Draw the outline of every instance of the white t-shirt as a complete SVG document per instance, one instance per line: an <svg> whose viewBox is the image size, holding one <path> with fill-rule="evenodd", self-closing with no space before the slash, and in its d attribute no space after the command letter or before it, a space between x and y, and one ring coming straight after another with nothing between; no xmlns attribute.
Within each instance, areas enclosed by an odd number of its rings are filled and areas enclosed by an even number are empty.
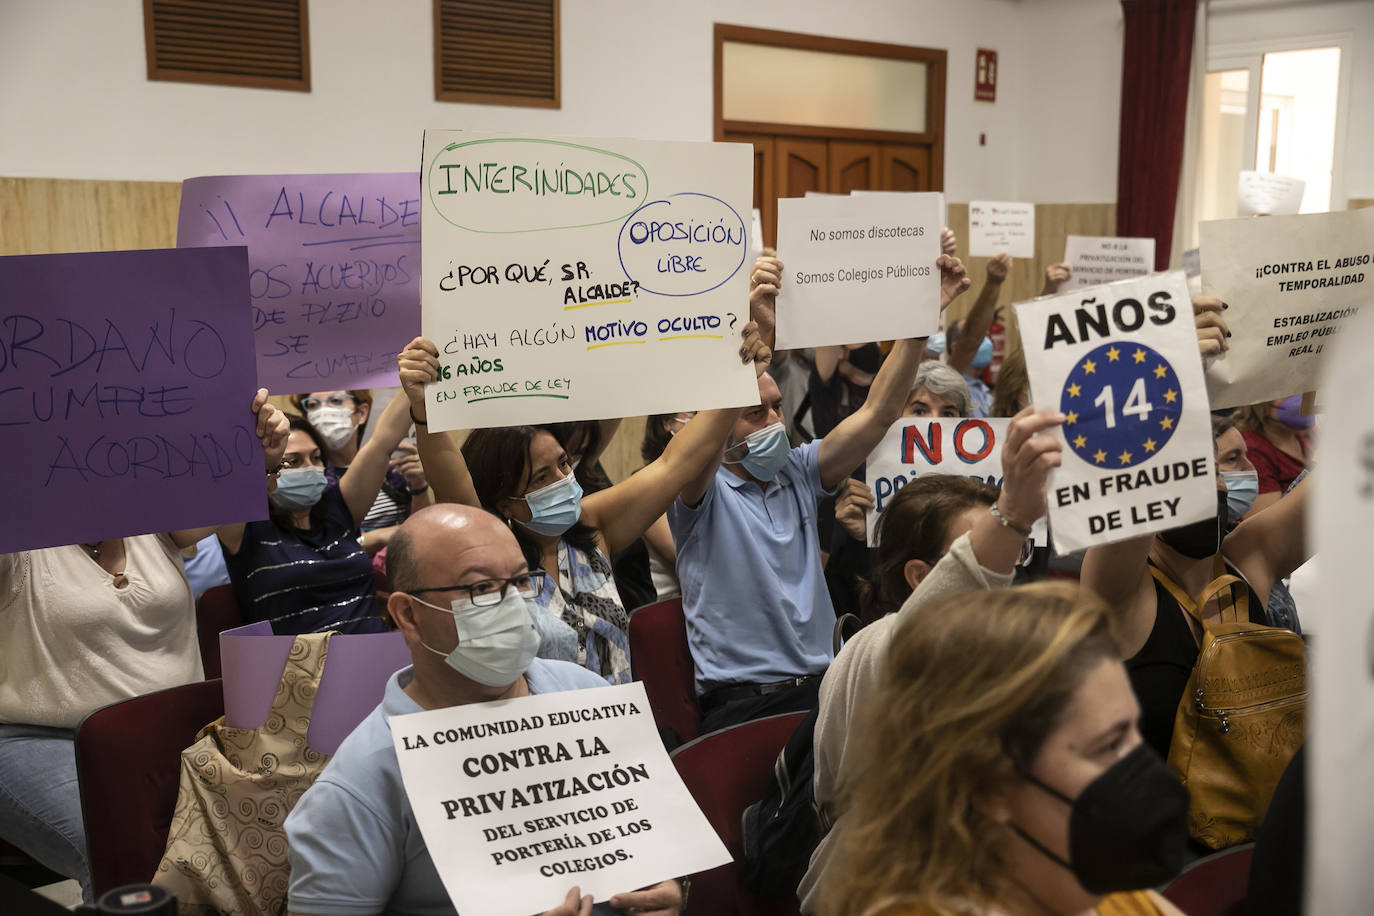
<svg viewBox="0 0 1374 916"><path fill-rule="evenodd" d="M105 705L150 692L203 679L192 594L176 547L165 534L124 538L127 584L123 588L79 546L73 545L0 555L0 722L75 728L86 714Z"/></svg>

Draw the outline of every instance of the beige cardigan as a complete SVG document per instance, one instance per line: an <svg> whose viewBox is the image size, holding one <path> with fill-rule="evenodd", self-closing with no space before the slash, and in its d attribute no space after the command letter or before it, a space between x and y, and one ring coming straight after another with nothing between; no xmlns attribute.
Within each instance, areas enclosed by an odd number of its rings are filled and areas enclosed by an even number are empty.
<svg viewBox="0 0 1374 916"><path fill-rule="evenodd" d="M1013 577L982 568L974 555L968 533L956 539L944 556L897 611L862 629L843 648L825 674L820 690L820 709L814 736L814 799L832 821L841 815L836 809L839 783L849 745L849 729L861 702L872 695L879 681L881 661L893 628L939 597L956 592L1009 587ZM798 890L803 913L815 914L818 901L817 885L832 853L833 829L819 844Z"/></svg>

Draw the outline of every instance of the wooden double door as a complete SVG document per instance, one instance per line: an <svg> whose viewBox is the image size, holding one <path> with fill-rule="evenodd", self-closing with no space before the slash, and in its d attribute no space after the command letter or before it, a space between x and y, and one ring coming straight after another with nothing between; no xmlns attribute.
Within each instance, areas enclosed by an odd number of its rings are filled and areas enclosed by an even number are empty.
<svg viewBox="0 0 1374 916"><path fill-rule="evenodd" d="M842 194L857 190L923 191L938 190L932 175L932 149L929 145L726 132L726 141L750 142L754 148L754 206L760 210L764 238L769 246L776 242L776 201L780 198L804 196L807 191Z"/></svg>

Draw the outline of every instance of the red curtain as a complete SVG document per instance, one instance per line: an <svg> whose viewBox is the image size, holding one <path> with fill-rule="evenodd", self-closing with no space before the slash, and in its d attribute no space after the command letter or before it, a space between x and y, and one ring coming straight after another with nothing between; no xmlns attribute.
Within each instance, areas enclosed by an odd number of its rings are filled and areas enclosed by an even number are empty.
<svg viewBox="0 0 1374 916"><path fill-rule="evenodd" d="M1174 217L1183 158L1188 95L1196 16L1196 0L1121 0L1124 14L1123 69L1120 121L1117 206L1117 235L1133 237L1153 237L1156 241L1156 269L1167 269L1171 248Z"/></svg>

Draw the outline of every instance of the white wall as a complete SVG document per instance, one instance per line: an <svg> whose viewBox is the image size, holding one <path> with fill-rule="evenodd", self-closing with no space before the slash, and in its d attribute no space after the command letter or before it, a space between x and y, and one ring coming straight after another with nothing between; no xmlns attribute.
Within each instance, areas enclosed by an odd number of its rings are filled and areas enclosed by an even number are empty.
<svg viewBox="0 0 1374 916"><path fill-rule="evenodd" d="M1374 1L1328 3L1297 0L1213 0L1209 17L1208 48L1258 42L1296 42L1308 36L1348 33L1350 37L1350 83L1347 96L1339 101L1347 116L1347 127L1342 159L1343 175L1337 175L1332 188L1332 208L1341 208L1346 198L1374 198L1374 105L1370 102L1374 93Z"/></svg>
<svg viewBox="0 0 1374 916"><path fill-rule="evenodd" d="M174 181L199 174L407 170L417 166L422 128L521 129L575 135L710 140L712 128L712 23L718 22L948 49L945 185L950 201L978 198L1092 202L1114 200L1120 57L1120 12L1111 0L842 0L562 0L563 104L560 111L433 102L431 0L316 0L310 4L312 93L147 81L141 3L135 0L4 0L0 16L0 175ZM999 98L992 105L972 101L974 54L978 45L999 51Z"/></svg>

